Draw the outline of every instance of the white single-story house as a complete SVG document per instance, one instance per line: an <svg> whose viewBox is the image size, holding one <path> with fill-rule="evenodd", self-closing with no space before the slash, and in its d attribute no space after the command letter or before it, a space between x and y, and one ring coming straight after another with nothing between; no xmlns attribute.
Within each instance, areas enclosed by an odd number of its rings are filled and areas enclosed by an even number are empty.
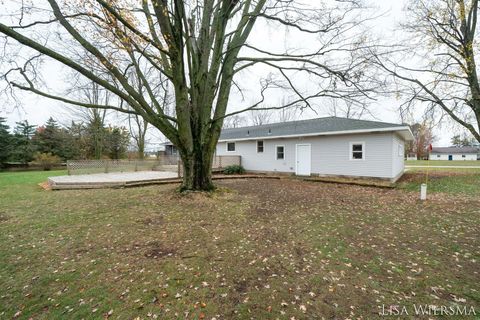
<svg viewBox="0 0 480 320"><path fill-rule="evenodd" d="M371 177L395 181L404 173L404 149L405 141L413 140L412 132L407 125L333 117L287 122L222 130L216 150L216 155L241 155L241 164L249 172L265 172L288 173L304 176L316 175L332 176Z"/></svg>
<svg viewBox="0 0 480 320"><path fill-rule="evenodd" d="M478 147L434 147L430 153L429 160L447 160L454 161L477 160L480 152Z"/></svg>

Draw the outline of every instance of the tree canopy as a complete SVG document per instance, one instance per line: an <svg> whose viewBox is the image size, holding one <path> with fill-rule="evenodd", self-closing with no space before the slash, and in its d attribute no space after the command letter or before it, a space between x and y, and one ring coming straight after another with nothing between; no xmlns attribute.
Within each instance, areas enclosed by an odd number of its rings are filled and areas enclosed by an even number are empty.
<svg viewBox="0 0 480 320"><path fill-rule="evenodd" d="M477 66L476 62L479 51L479 43L477 33L478 0L413 0L408 2L407 9L408 20L402 23L402 30L407 33L407 38L403 44L396 44L394 51L391 47L388 53L377 56L376 62L386 71L395 78L398 91L405 97L404 108L411 108L421 105L426 105L426 112L432 117L436 115L445 116L459 124L480 141L480 85L477 73Z"/></svg>
<svg viewBox="0 0 480 320"><path fill-rule="evenodd" d="M10 21L0 21L0 33L5 36L7 45L19 45L26 57L21 65L17 61L4 71L4 78L10 87L23 90L66 103L88 108L110 109L140 116L157 128L178 147L184 168L184 189L211 189L211 162L224 118L249 110L278 109L287 107L314 108L320 98L339 98L359 103L373 92L377 81L364 53L374 49L360 25L364 19L359 1L328 1L303 3L289 0L215 0L193 1L159 0L125 1L89 0L83 1L49 0L14 6ZM76 73L81 78L92 82L114 94L112 100L100 103L76 99L61 93L53 93L41 85L39 68L41 59L54 60ZM237 99L242 102L227 111L232 92L240 96L253 89L258 91L247 99ZM269 31L285 32L284 43L271 43L265 41ZM284 95L285 103L272 106L270 96ZM240 79L249 79L253 73L259 76L246 83ZM256 39L254 32L263 35Z"/></svg>
<svg viewBox="0 0 480 320"><path fill-rule="evenodd" d="M46 155L53 156L63 161L75 159L100 159L104 158L117 159L126 158L129 145L129 135L127 129L116 126L107 126L103 123L99 127L97 123L77 123L73 122L69 127L61 126L51 117L45 124L40 126L32 125L27 121L23 121L17 122L15 127L12 132L6 123L6 119L0 117L0 167L8 162L16 162L27 164L42 155ZM101 153L97 154L98 145L101 145Z"/></svg>

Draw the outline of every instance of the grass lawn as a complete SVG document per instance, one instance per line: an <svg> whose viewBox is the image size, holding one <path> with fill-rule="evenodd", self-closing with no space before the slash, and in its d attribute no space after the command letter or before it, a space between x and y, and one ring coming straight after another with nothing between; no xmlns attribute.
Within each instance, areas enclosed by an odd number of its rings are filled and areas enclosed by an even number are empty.
<svg viewBox="0 0 480 320"><path fill-rule="evenodd" d="M427 203L418 201L418 193L400 189L384 189L308 182L292 179L270 180L226 180L219 183L220 190L210 195L196 193L180 196L174 192L175 185L152 186L140 188L45 192L35 185L53 173L0 173L0 318L43 319L133 319L137 317L141 319L294 319L377 319L381 306L404 305L412 315L414 305L472 306L480 314L480 197L473 194L432 193Z"/></svg>
<svg viewBox="0 0 480 320"><path fill-rule="evenodd" d="M434 166L480 166L480 161L469 160L461 161L436 160L426 161L428 160L409 160L405 161L405 166L429 166L427 165Z"/></svg>
<svg viewBox="0 0 480 320"><path fill-rule="evenodd" d="M480 197L480 169L473 168L469 169L441 168L428 168L428 192L441 192L455 194L463 194L473 196ZM399 188L419 192L421 184L426 182L427 173L427 169L423 168L410 168L397 183Z"/></svg>

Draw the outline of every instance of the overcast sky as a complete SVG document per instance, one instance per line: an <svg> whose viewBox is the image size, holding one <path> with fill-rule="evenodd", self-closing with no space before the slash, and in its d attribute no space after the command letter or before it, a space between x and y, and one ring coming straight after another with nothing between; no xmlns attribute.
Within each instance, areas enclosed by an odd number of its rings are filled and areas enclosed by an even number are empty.
<svg viewBox="0 0 480 320"><path fill-rule="evenodd" d="M63 124L68 124L72 118L70 111L58 102L39 97L34 95L18 91L17 95L22 98L23 108L15 108L12 106L6 106L0 110L0 116L7 118L10 126L14 126L16 121L27 119L30 123L39 125L44 123L51 116ZM403 17L404 0L371 0L370 3L377 7L376 12L380 13L384 13L383 17L377 19L372 27L376 33L380 34L382 37L395 38L399 33L394 30ZM381 120L379 121L398 123L400 122L398 111L398 106L402 102L394 99L380 99L372 107L371 112L373 116L367 116L363 119ZM55 64L47 64L46 78L48 78L49 87L61 87L65 76L65 70L59 67ZM462 132L458 127L456 128L450 124L445 124L434 131L437 138L435 145L448 145L453 134ZM317 114L310 112L304 114L301 118L307 118L325 116L329 115L330 106L327 105L318 109ZM161 141L163 136L160 133L152 131L150 138L150 144L149 149L155 148L156 143ZM110 120L114 123L120 124L121 122L117 116L112 116Z"/></svg>

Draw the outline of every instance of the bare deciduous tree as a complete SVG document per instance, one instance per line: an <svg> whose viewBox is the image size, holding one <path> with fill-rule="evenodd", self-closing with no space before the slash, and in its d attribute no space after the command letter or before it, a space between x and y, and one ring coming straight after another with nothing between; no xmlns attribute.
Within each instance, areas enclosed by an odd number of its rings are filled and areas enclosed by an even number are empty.
<svg viewBox="0 0 480 320"><path fill-rule="evenodd" d="M301 111L297 108L284 108L280 110L277 115L278 119L279 122L283 122L292 121L296 120ZM285 100L283 100L282 103L282 105L286 105L287 104Z"/></svg>
<svg viewBox="0 0 480 320"><path fill-rule="evenodd" d="M336 117L341 117L355 119L361 119L365 116L373 116L368 105L364 103L355 103L352 101L342 101L334 99L331 99L329 114Z"/></svg>
<svg viewBox="0 0 480 320"><path fill-rule="evenodd" d="M406 148L406 153L414 153L419 161L428 157L428 149L429 145L433 143L435 139L433 132L431 123L424 120L420 123L415 123L410 126L414 137L414 140L407 143Z"/></svg>
<svg viewBox="0 0 480 320"><path fill-rule="evenodd" d="M237 128L242 126L246 124L246 120L245 117L239 114L237 114L232 116L224 119L223 128L227 129L228 128Z"/></svg>
<svg viewBox="0 0 480 320"><path fill-rule="evenodd" d="M249 119L252 125L257 126L263 125L271 122L273 118L273 114L272 110L266 109L262 110L251 110L249 115Z"/></svg>
<svg viewBox="0 0 480 320"><path fill-rule="evenodd" d="M87 125L89 132L92 137L92 152L95 159L101 159L103 155L105 142L105 130L107 113L108 109L100 108L70 108L72 115L83 123ZM73 96L79 101L93 105L103 105L108 106L112 94L94 82L82 82L76 79L75 84L68 93L68 95Z"/></svg>
<svg viewBox="0 0 480 320"><path fill-rule="evenodd" d="M478 0L412 0L407 7L409 18L401 27L409 34L408 44L398 48L398 59L392 59L390 55L377 56L376 61L380 66L396 79L401 93L407 97L404 107L408 108L418 104L428 104L427 112L432 112L437 108L468 130L476 139L480 142L480 87L476 67L476 59L478 52L478 42L476 32L477 24Z"/></svg>
<svg viewBox="0 0 480 320"><path fill-rule="evenodd" d="M211 165L218 138L225 118L248 110L279 109L286 107L316 108L316 98L331 97L352 100L367 97L375 88L372 74L367 68L369 60L364 53L373 47L360 26L363 19L358 1L322 1L305 4L290 0L158 0L126 1L88 0L76 2L67 0L44 0L28 5L15 2L7 8L10 12L0 22L0 33L4 35L3 46L9 50L18 50L29 57L25 64L18 66L21 56L5 64L14 65L2 74L10 86L59 101L87 108L110 109L140 116L158 129L178 148L183 164L183 189L212 190ZM55 61L111 92L117 98L108 105L99 105L75 100L68 96L49 92L34 76L40 71L33 62L36 58ZM261 78L254 82L260 92L251 96L257 101L250 105L235 105L231 112L226 112L231 94L245 90L238 78L256 67ZM161 87L162 78L167 79L172 92L174 112L166 112L157 89ZM258 41L251 35L257 24L256 32L261 33L269 29L285 33L285 43L279 44L265 42L266 35ZM271 107L270 96L289 95L288 104ZM136 85L141 80L143 91Z"/></svg>
<svg viewBox="0 0 480 320"><path fill-rule="evenodd" d="M145 154L146 136L148 128L148 122L144 121L140 116L136 115L128 115L128 120L130 137L132 138L135 144L139 160L140 159L144 159Z"/></svg>

